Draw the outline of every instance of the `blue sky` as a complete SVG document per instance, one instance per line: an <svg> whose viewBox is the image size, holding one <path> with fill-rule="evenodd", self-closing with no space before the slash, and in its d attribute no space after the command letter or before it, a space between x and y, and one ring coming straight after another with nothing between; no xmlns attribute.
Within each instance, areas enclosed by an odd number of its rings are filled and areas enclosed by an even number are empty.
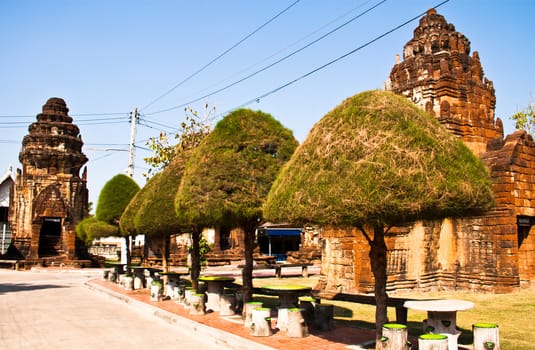
<svg viewBox="0 0 535 350"><path fill-rule="evenodd" d="M94 0L90 1L72 0L55 1L1 0L0 6L0 174L11 164L19 168L18 154L23 136L49 97L64 98L84 140L83 152L88 156L88 185L91 201L96 204L100 190L106 181L127 168L130 131L128 113L138 106L143 122L138 128L134 179L142 186L145 181L141 174L148 168L142 159L150 154L146 149L145 140L176 127L184 118L184 104L203 114L206 103L220 115L241 106L270 113L293 131L298 141L303 141L311 128L323 116L346 98L362 91L382 87L405 43L410 40L417 21L412 22L348 56L265 97L258 98L356 49L438 4L442 0L341 0L331 1L309 0L208 0L188 1ZM535 99L535 28L532 24L535 2L530 0L450 0L436 10L471 41L472 52L478 50L486 77L494 82L497 100L496 115L503 120L506 134L515 130L509 117ZM375 5L379 6L340 29L270 68L228 88L224 88L262 69L301 48ZM274 17L289 6L286 12Z"/></svg>

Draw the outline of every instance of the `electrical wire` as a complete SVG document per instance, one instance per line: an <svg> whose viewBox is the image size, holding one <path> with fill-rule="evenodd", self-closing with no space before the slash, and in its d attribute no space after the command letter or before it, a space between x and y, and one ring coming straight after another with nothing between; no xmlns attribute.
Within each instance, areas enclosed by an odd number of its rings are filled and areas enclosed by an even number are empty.
<svg viewBox="0 0 535 350"><path fill-rule="evenodd" d="M283 10L273 17L249 34L225 51L196 71L167 91L139 110L144 110L151 106L166 96L198 74L214 63L235 48L272 22L290 9L301 1L297 0L291 4Z"/></svg>
<svg viewBox="0 0 535 350"><path fill-rule="evenodd" d="M342 28L348 25L357 19L368 13L389 0L382 0L373 6L353 17L349 20L302 47L296 50L272 63L240 79L223 87L212 92L179 105L154 112L146 113L146 115L152 115L170 111L183 107L184 107L226 90L255 76L269 69L293 56L331 35Z"/></svg>
<svg viewBox="0 0 535 350"><path fill-rule="evenodd" d="M341 60L353 54L370 45L401 28L418 19L424 15L427 11L417 15L397 26L352 50L300 76L276 88L254 98L228 111L221 115L224 115L232 111L246 106L255 102L259 102L260 100L281 90L303 79L308 77ZM450 1L451 0L445 0L432 8L437 8Z"/></svg>
<svg viewBox="0 0 535 350"><path fill-rule="evenodd" d="M278 50L272 54L257 62L250 65L249 66L231 74L225 78L221 79L219 82L212 84L208 87L204 89L201 89L198 93L202 93L215 87L221 85L225 82L230 80L237 76L241 75L241 74L251 70L255 67L257 67L261 64L269 60L286 51L316 34L324 29L337 22L341 19L347 16L351 13L360 8L371 2L373 0L365 0L361 5L356 6L349 10L326 23L313 31L290 44Z"/></svg>

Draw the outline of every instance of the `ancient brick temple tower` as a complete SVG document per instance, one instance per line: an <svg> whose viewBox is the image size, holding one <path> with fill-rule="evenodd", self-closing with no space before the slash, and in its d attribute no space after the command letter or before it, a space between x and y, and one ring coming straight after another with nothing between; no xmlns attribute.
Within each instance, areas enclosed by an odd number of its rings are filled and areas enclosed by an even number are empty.
<svg viewBox="0 0 535 350"><path fill-rule="evenodd" d="M432 9L421 20L419 25L414 31L414 37L404 46L403 61L396 64L393 68L390 76L391 90L407 97L422 108L436 116L451 132L460 137L475 154L480 155L486 151L487 144L490 140L503 136L503 126L499 118L495 121L494 114L496 99L492 82L485 77L477 50L470 57L470 41L462 34L455 31L454 25L446 22L445 18Z"/></svg>
<svg viewBox="0 0 535 350"><path fill-rule="evenodd" d="M524 131L518 131L504 138L502 122L494 116L496 99L492 82L485 77L477 51L470 55L470 41L432 8L420 21L412 39L404 45L403 62L399 57L390 74L389 89L408 98L432 114L449 130L463 140L468 147L484 161L491 174L496 205L494 209L481 216L437 221L420 221L404 227L392 228L386 238L388 250L388 290L459 290L505 292L535 284L535 145L534 139ZM327 292L372 293L374 284L368 257L369 246L360 233L353 230L324 230L323 235L322 270L318 287Z"/></svg>
<svg viewBox="0 0 535 350"><path fill-rule="evenodd" d="M78 127L72 123L73 119L69 115L65 101L59 98L50 98L42 108L42 113L37 115L37 121L29 125L29 133L24 137L19 155L19 159L22 164L22 172L19 168L13 194L13 206L10 213L10 218L13 234L13 244L19 256L25 258L27 262L43 260L62 262L66 262L78 259L83 249L77 243L75 226L88 212L88 193L86 185L86 170L81 178L79 174L81 167L87 162L87 158L82 152L82 141Z"/></svg>

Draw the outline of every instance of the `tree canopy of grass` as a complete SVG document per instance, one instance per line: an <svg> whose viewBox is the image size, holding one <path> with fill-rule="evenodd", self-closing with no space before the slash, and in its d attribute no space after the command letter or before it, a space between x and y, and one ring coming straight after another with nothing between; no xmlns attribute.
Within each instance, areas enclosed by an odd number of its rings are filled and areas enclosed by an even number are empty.
<svg viewBox="0 0 535 350"><path fill-rule="evenodd" d="M262 218L262 206L273 182L282 166L291 156L297 145L292 133L270 115L262 112L245 109L240 109L231 113L217 123L214 129L193 152L187 164L175 201L175 209L180 220L191 225L207 227L221 225L233 228L241 227L245 233L245 243L244 294L245 302L252 296L252 252L254 241L254 230Z"/></svg>
<svg viewBox="0 0 535 350"><path fill-rule="evenodd" d="M105 183L100 193L96 210L96 218L101 221L116 225L118 226L120 218L130 201L140 189L139 185L131 178L123 174L118 174Z"/></svg>
<svg viewBox="0 0 535 350"><path fill-rule="evenodd" d="M135 233L126 231L120 230L120 219L129 203L140 189L139 185L131 178L123 174L118 174L105 183L99 195L96 211L96 217L98 221L110 225L115 226L117 230L111 236L119 235L125 237L126 241L126 263L130 266L130 237ZM109 227L105 225L99 225L103 230L108 229L105 232L111 233L113 230Z"/></svg>
<svg viewBox="0 0 535 350"><path fill-rule="evenodd" d="M422 111L406 99L388 92L368 91L347 99L318 122L287 164L274 184L264 208L264 216L270 220L300 223L314 222L318 224L338 226L352 226L376 223L395 225L423 218L428 219L475 214L491 207L494 203L489 174L482 162L458 139L438 123L433 117Z"/></svg>
<svg viewBox="0 0 535 350"><path fill-rule="evenodd" d="M175 209L174 202L177 190L182 177L187 159L191 153L191 150L183 150L174 156L173 160L159 173L152 177L142 189L134 198L125 213L132 207L135 212L133 216L133 225L136 231L145 234L148 238L162 239L164 243L164 254L163 258L164 268L167 269L167 263L169 252L169 238L171 234L180 232L189 228L178 219ZM127 216L124 221L129 221ZM124 214L120 221L124 222L123 221Z"/></svg>
<svg viewBox="0 0 535 350"><path fill-rule="evenodd" d="M80 221L75 228L77 235L85 244L89 246L94 239L103 237L116 236L118 235L118 227L98 220L95 216L89 216Z"/></svg>
<svg viewBox="0 0 535 350"><path fill-rule="evenodd" d="M367 91L349 98L325 116L317 123L286 165L273 185L264 206L264 217L275 222L310 223L326 226L355 227L363 234L370 246L370 261L375 281L376 313L376 331L378 340L382 332L382 325L387 322L386 265L387 249L384 238L386 232L392 225L399 225L420 219L434 219L477 214L492 207L494 203L490 175L481 161L459 140L430 115L421 110L405 98L389 92Z"/></svg>

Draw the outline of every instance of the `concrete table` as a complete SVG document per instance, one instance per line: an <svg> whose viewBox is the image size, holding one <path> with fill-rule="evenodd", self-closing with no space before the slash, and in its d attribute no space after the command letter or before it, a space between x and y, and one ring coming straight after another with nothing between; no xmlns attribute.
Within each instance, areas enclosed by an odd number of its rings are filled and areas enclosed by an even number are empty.
<svg viewBox="0 0 535 350"><path fill-rule="evenodd" d="M271 285L262 287L263 292L268 295L273 295L278 297L279 301L279 306L282 308L293 308L298 306L298 299L300 296L309 295L311 291L311 287L304 286L300 285Z"/></svg>
<svg viewBox="0 0 535 350"><path fill-rule="evenodd" d="M298 305L298 299L300 296L309 295L311 291L311 287L304 286L300 285L272 285L262 287L263 292L268 295L273 295L278 297L279 301L279 305L277 321L277 327L281 330L286 331L288 327L288 310L292 308L296 308Z"/></svg>
<svg viewBox="0 0 535 350"><path fill-rule="evenodd" d="M181 275L188 275L190 272L183 270L185 271L180 271L158 272L159 275L164 278L164 296L169 297L173 299L178 299L178 287Z"/></svg>
<svg viewBox="0 0 535 350"><path fill-rule="evenodd" d="M448 350L458 349L458 338L461 333L456 327L456 315L458 311L467 310L474 307L474 303L467 301L455 299L443 299L441 300L423 300L419 301L415 300L407 301L403 304L406 308L424 311L427 311L428 318L423 321L423 332L428 333L443 334L448 337Z"/></svg>
<svg viewBox="0 0 535 350"><path fill-rule="evenodd" d="M207 296L206 309L210 309L214 311L220 311L220 303L221 295L223 294L225 285L236 280L232 277L224 276L219 276L215 275L213 276L203 276L199 277L199 281L207 282Z"/></svg>

